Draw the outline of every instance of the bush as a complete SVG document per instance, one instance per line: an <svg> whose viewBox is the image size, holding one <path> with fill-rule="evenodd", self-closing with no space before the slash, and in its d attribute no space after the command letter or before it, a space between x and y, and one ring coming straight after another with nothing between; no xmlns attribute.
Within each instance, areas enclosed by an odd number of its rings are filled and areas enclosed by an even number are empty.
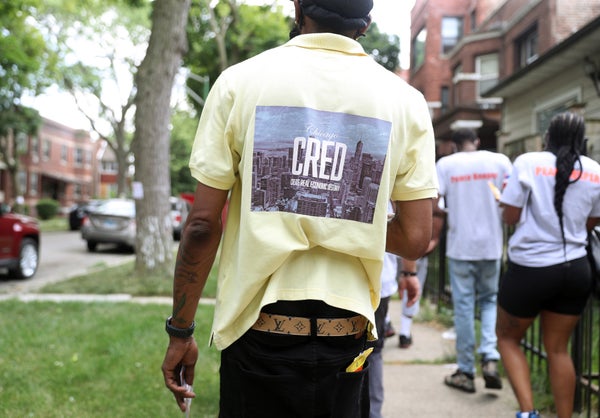
<svg viewBox="0 0 600 418"><path fill-rule="evenodd" d="M38 217L43 220L46 220L54 218L57 215L59 207L59 202L52 199L40 199L36 205L36 209Z"/></svg>

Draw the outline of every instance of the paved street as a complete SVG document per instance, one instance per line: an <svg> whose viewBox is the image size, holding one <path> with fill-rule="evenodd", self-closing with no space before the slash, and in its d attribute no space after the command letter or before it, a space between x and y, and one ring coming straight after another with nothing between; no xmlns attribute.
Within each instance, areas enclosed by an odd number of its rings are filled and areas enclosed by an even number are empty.
<svg viewBox="0 0 600 418"><path fill-rule="evenodd" d="M125 250L121 250L109 245L100 245L97 251L92 253L88 252L86 242L82 239L79 231L59 231L43 233L41 237L40 263L37 273L33 278L26 280L17 280L9 278L5 273L0 274L0 294L7 293L32 292L47 284L62 280L66 278L92 271L98 268L116 265L134 259L134 254Z"/></svg>

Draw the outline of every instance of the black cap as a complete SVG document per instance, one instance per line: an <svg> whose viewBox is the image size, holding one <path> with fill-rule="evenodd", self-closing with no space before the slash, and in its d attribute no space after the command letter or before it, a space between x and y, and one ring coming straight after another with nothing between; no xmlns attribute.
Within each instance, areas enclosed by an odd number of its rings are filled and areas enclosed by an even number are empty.
<svg viewBox="0 0 600 418"><path fill-rule="evenodd" d="M364 18L369 15L373 7L373 0L300 0L303 8L314 6L336 14L342 17L349 18Z"/></svg>

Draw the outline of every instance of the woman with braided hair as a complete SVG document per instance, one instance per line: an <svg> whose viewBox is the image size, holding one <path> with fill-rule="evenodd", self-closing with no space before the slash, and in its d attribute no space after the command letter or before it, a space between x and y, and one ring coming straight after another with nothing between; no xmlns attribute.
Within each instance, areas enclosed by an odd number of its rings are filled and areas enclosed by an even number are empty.
<svg viewBox="0 0 600 418"><path fill-rule="evenodd" d="M600 164L583 155L585 127L583 117L574 113L566 112L553 116L546 134L544 151L526 153L516 158L513 170L500 201L504 209L502 218L506 224L517 226L509 241L507 270L500 282L496 331L503 364L520 407L517 418L537 418L540 414L534 409L529 368L525 356L520 347L520 341L536 317L540 315L544 347L547 354L549 373L556 413L559 418L570 418L573 411L575 387L575 371L568 349L569 339L586 304L592 288L591 273L586 254L587 232L600 221Z"/></svg>

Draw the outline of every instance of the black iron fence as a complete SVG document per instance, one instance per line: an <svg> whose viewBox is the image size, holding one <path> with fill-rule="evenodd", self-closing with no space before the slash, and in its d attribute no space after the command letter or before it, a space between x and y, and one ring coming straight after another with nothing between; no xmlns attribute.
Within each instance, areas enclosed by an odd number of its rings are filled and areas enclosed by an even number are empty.
<svg viewBox="0 0 600 418"><path fill-rule="evenodd" d="M581 417L594 418L600 418L600 301L591 298L571 339L571 354L575 367L577 382L574 409ZM442 238L437 249L429 255L429 267L427 279L423 292L424 296L439 308L452 306L450 283L447 274L445 251L445 234L442 234ZM539 321L535 321L523 340L522 345L527 357L533 375L547 376L547 367L546 354L543 348L541 327Z"/></svg>

